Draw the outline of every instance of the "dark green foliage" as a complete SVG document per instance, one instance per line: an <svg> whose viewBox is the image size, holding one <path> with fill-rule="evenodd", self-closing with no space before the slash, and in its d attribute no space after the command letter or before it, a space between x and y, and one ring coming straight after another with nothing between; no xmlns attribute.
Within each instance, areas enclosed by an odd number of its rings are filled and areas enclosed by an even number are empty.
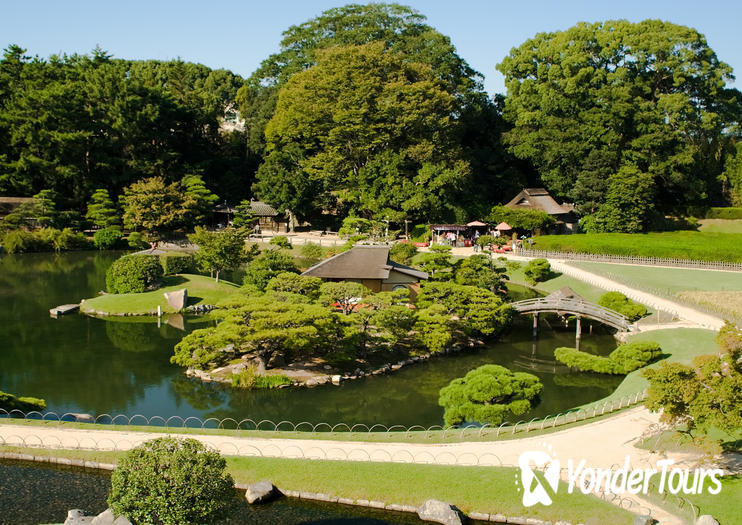
<svg viewBox="0 0 742 525"><path fill-rule="evenodd" d="M429 251L422 254L418 257L418 265L422 271L428 273L431 279L451 279L454 275L453 271L455 263L451 256L452 246L437 244L430 247Z"/></svg>
<svg viewBox="0 0 742 525"><path fill-rule="evenodd" d="M484 365L468 372L463 378L454 379L449 385L441 389L438 404L445 408L444 419L446 425L456 425L466 422L477 422L498 426L510 416L521 416L533 407L543 387L538 377L528 373L511 371L499 365Z"/></svg>
<svg viewBox="0 0 742 525"><path fill-rule="evenodd" d="M45 400L31 397L20 397L0 391L0 409L10 412L12 410L18 410L25 413L33 411L40 411L46 408Z"/></svg>
<svg viewBox="0 0 742 525"><path fill-rule="evenodd" d="M292 247L291 243L286 236L274 236L268 243L282 249L291 249Z"/></svg>
<svg viewBox="0 0 742 525"><path fill-rule="evenodd" d="M157 256L153 255L127 255L116 260L109 268L106 274L106 285L108 293L140 293L146 291L157 283L163 277L163 269Z"/></svg>
<svg viewBox="0 0 742 525"><path fill-rule="evenodd" d="M418 252L417 247L409 243L398 242L394 244L390 250L389 256L391 260L408 266L411 263L412 259Z"/></svg>
<svg viewBox="0 0 742 525"><path fill-rule="evenodd" d="M171 275L185 273L190 273L194 270L195 264L193 255L186 253L172 252L158 256L162 266L164 275Z"/></svg>
<svg viewBox="0 0 742 525"><path fill-rule="evenodd" d="M549 279L551 275L551 268L549 262L545 259L534 259L529 261L524 270L524 275L527 281L532 285L538 282L544 281Z"/></svg>
<svg viewBox="0 0 742 525"><path fill-rule="evenodd" d="M346 315L350 314L354 307L360 303L363 296L368 293L368 289L359 283L347 281L341 281L339 282L328 282L321 284L319 291L320 293L320 301L326 305L336 307Z"/></svg>
<svg viewBox="0 0 742 525"><path fill-rule="evenodd" d="M320 295L320 287L322 284L322 280L315 277L309 277L290 272L284 272L278 274L269 281L266 287L267 291L282 293L288 293L300 295L305 297L311 301L316 301Z"/></svg>
<svg viewBox="0 0 742 525"><path fill-rule="evenodd" d="M709 209L706 215L706 218L711 219L738 220L742 220L742 208L728 207L713 207Z"/></svg>
<svg viewBox="0 0 742 525"><path fill-rule="evenodd" d="M126 516L136 524L180 525L185 523L200 524L213 524L223 518L234 497L233 479L227 471L226 462L218 452L208 449L195 439L179 439L167 437L149 441L127 452L111 475L111 491L108 498L108 503L116 516Z"/></svg>
<svg viewBox="0 0 742 525"><path fill-rule="evenodd" d="M514 125L504 136L513 154L534 164L545 187L554 195L575 203L580 212L595 214L597 231L646 232L656 216L681 215L691 207L707 207L710 195L721 200L720 177L740 127L740 91L726 86L732 75L731 67L718 59L703 35L690 28L658 20L646 20L634 23L622 19L591 23L581 22L566 30L538 34L512 50L497 68L505 75L508 94L503 115ZM727 176L728 186L735 186Z"/></svg>
<svg viewBox="0 0 742 525"><path fill-rule="evenodd" d="M411 242L429 242L432 237L432 232L428 224L420 224L414 226L409 232Z"/></svg>
<svg viewBox="0 0 742 525"><path fill-rule="evenodd" d="M554 353L556 359L566 365L584 372L594 372L608 374L626 374L644 366L661 356L662 352L658 344L653 342L636 342L622 345L615 349L608 357L598 356L570 348L561 347L556 349Z"/></svg>
<svg viewBox="0 0 742 525"><path fill-rule="evenodd" d="M183 207L185 211L182 221L184 226L189 227L200 225L204 225L210 219L212 210L219 198L208 189L200 175L189 174L184 176L180 182L180 186L183 198Z"/></svg>
<svg viewBox="0 0 742 525"><path fill-rule="evenodd" d="M607 292L600 297L598 304L615 311L624 315L632 322L636 321L643 317L647 314L647 310L645 306L631 300L622 293L613 291L615 292Z"/></svg>
<svg viewBox="0 0 742 525"><path fill-rule="evenodd" d="M125 186L145 177L166 176L172 183L198 170L207 186L224 188L236 199L249 195L249 166L243 131L219 129L222 120L234 120L235 94L243 80L226 70L211 70L205 66L179 61L134 61L115 59L97 49L88 56L61 54L48 59L28 56L17 46L9 46L0 60L0 135L0 194L30 196L42 190L54 190L56 206L73 208L78 214L84 211L94 190L102 191L115 202ZM109 226L112 216L105 214L92 220L100 226Z"/></svg>
<svg viewBox="0 0 742 525"><path fill-rule="evenodd" d="M545 230L554 225L556 221L551 215L539 210L515 209L499 205L492 208L487 218L488 221L494 224L505 222L514 229L525 232L533 232L539 230Z"/></svg>
<svg viewBox="0 0 742 525"><path fill-rule="evenodd" d="M43 251L57 251L80 250L89 248L90 244L86 237L81 233L72 231L69 227L62 230L50 227L46 227L32 232L20 229L8 231L2 238L2 244L5 250L9 253L19 253Z"/></svg>
<svg viewBox="0 0 742 525"><path fill-rule="evenodd" d="M106 250L115 248L121 242L122 236L121 230L119 228L111 227L107 227L96 231L93 237L93 245L100 250Z"/></svg>
<svg viewBox="0 0 742 525"><path fill-rule="evenodd" d="M300 273L291 255L283 251L275 249L269 249L262 252L249 264L244 277L244 284L255 287L260 290L265 290L269 281L281 273L285 272Z"/></svg>
<svg viewBox="0 0 742 525"><path fill-rule="evenodd" d="M457 284L475 286L486 289L496 294L505 295L505 282L508 278L505 274L505 269L494 265L490 256L483 254L475 254L463 260L457 267L455 279Z"/></svg>

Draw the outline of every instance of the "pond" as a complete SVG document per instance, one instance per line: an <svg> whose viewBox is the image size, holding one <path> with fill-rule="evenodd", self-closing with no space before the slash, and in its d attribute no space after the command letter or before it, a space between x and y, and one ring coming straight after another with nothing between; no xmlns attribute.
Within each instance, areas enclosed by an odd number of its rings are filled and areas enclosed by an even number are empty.
<svg viewBox="0 0 742 525"><path fill-rule="evenodd" d="M40 523L63 523L69 509L84 509L88 515L98 514L107 508L107 496L110 489L110 473L106 471L85 470L78 468L0 460L0 525L36 525ZM266 505L249 506L244 499L244 494L236 491L234 503L223 523L273 525L287 525L304 523L361 524L373 525L422 523L416 515L288 498L282 498Z"/></svg>
<svg viewBox="0 0 742 525"><path fill-rule="evenodd" d="M553 414L607 396L622 379L571 372L554 361L553 350L559 346L574 346L574 329L561 326L557 317L545 317L538 340L531 338L530 318L519 318L501 339L482 348L413 365L392 374L309 389L287 389L264 391L235 390L226 385L204 383L184 376L183 369L168 362L174 345L188 332L208 322L196 317L187 318L178 328L150 318L122 318L103 320L75 314L53 319L47 314L50 307L91 297L104 287L106 269L119 253L108 252L79 252L75 253L8 255L0 257L0 391L46 399L48 410L60 413L118 414L154 416L189 416L298 422L432 426L441 424L443 411L437 404L438 390L471 369L486 363L500 364L514 370L529 371L539 376L545 385L539 405L523 417L531 418ZM590 335L586 327L580 348L605 355L616 347L615 339L598 324Z"/></svg>

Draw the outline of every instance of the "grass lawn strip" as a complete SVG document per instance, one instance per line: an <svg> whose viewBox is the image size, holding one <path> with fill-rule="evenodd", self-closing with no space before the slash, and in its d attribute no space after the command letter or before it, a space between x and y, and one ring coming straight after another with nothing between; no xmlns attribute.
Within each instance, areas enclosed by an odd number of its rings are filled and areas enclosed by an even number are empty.
<svg viewBox="0 0 742 525"><path fill-rule="evenodd" d="M569 261L568 265L607 277L621 283L656 295L675 296L680 292L691 291L742 291L742 272L644 266L636 265L575 261Z"/></svg>
<svg viewBox="0 0 742 525"><path fill-rule="evenodd" d="M703 219L699 221L699 232L716 233L732 233L737 234L742 233L742 220L718 219Z"/></svg>
<svg viewBox="0 0 742 525"><path fill-rule="evenodd" d="M638 234L613 233L540 236L535 238L534 249L540 250L613 255L684 259L691 260L735 262L742 262L742 246L736 233L697 232L693 231L675 231Z"/></svg>
<svg viewBox="0 0 742 525"><path fill-rule="evenodd" d="M433 498L453 503L466 513L477 512L528 517L551 521L566 520L573 523L596 524L631 524L634 516L627 511L594 497L579 493L567 494L567 484L561 482L557 495L552 505L524 508L521 503L522 493L517 491L516 480L517 468L382 463L226 456L229 470L237 484L245 484L267 479L283 490L306 491L357 500L361 499L419 507L427 499ZM32 448L0 447L0 451L59 457L109 463L114 463L125 453L121 452L96 452L76 450L40 450Z"/></svg>
<svg viewBox="0 0 742 525"><path fill-rule="evenodd" d="M683 302L700 306L709 310L718 312L725 316L734 319L738 324L742 317L742 291L688 291L679 293L678 296Z"/></svg>
<svg viewBox="0 0 742 525"><path fill-rule="evenodd" d="M186 288L188 295L188 305L214 304L221 299L233 294L239 290L238 285L225 281L216 282L212 277L190 274L166 276L163 280L164 286L149 292L125 294L107 294L85 300L81 305L81 312L86 313L96 313L100 315L120 315L125 314L156 315L158 304L164 313L172 313L176 311L167 304L164 293Z"/></svg>

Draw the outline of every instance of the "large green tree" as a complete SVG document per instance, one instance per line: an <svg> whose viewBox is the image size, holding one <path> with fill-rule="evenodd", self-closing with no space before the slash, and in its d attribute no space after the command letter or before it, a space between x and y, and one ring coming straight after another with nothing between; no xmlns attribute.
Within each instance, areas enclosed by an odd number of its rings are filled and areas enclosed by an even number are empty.
<svg viewBox="0 0 742 525"><path fill-rule="evenodd" d="M720 174L731 133L737 133L740 119L740 93L725 84L733 78L731 68L719 60L702 35L691 28L652 19L636 23L619 20L594 23L580 23L565 31L538 34L513 50L497 67L505 76L508 93L504 114L515 126L505 135L510 148L519 157L533 162L546 186L557 195L574 201L582 213L598 212L602 228L628 232L647 229L653 209L660 214L684 212L692 205L704 205L709 197L720 199L716 178ZM622 177L620 187L610 182L617 173ZM627 210L615 212L607 208L625 205ZM636 184L643 195L636 196Z"/></svg>
<svg viewBox="0 0 742 525"><path fill-rule="evenodd" d="M254 256L254 252L247 249L245 241L246 236L244 231L231 228L227 228L221 231L209 231L202 227L197 226L194 233L188 235L189 241L198 246L198 250L195 254L196 261L200 269L215 274L215 279L218 283L220 272L224 270L234 270Z"/></svg>
<svg viewBox="0 0 742 525"><path fill-rule="evenodd" d="M294 75L280 91L276 110L266 129L268 159L258 172L259 180L269 175L273 165L272 155L283 156L286 147L300 148L304 154L295 164L291 175L298 180L306 180L305 187L311 189L313 181L340 208L360 216L400 221L405 217L444 217L447 209L453 208L457 196L469 175L469 167L457 145L454 98L426 64L407 61L402 55L386 51L382 42L360 46L340 47L317 52L317 65Z"/></svg>

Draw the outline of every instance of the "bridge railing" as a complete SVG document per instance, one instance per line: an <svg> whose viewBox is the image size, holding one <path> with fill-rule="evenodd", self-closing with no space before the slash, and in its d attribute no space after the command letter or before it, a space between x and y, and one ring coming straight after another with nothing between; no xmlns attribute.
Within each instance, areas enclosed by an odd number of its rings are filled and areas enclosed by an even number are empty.
<svg viewBox="0 0 742 525"><path fill-rule="evenodd" d="M606 323L623 330L628 330L630 324L627 317L611 309L589 302L571 299L551 299L547 297L545 298L536 298L528 299L511 303L511 306L517 311L521 313L527 313L544 311L556 311L584 315Z"/></svg>

